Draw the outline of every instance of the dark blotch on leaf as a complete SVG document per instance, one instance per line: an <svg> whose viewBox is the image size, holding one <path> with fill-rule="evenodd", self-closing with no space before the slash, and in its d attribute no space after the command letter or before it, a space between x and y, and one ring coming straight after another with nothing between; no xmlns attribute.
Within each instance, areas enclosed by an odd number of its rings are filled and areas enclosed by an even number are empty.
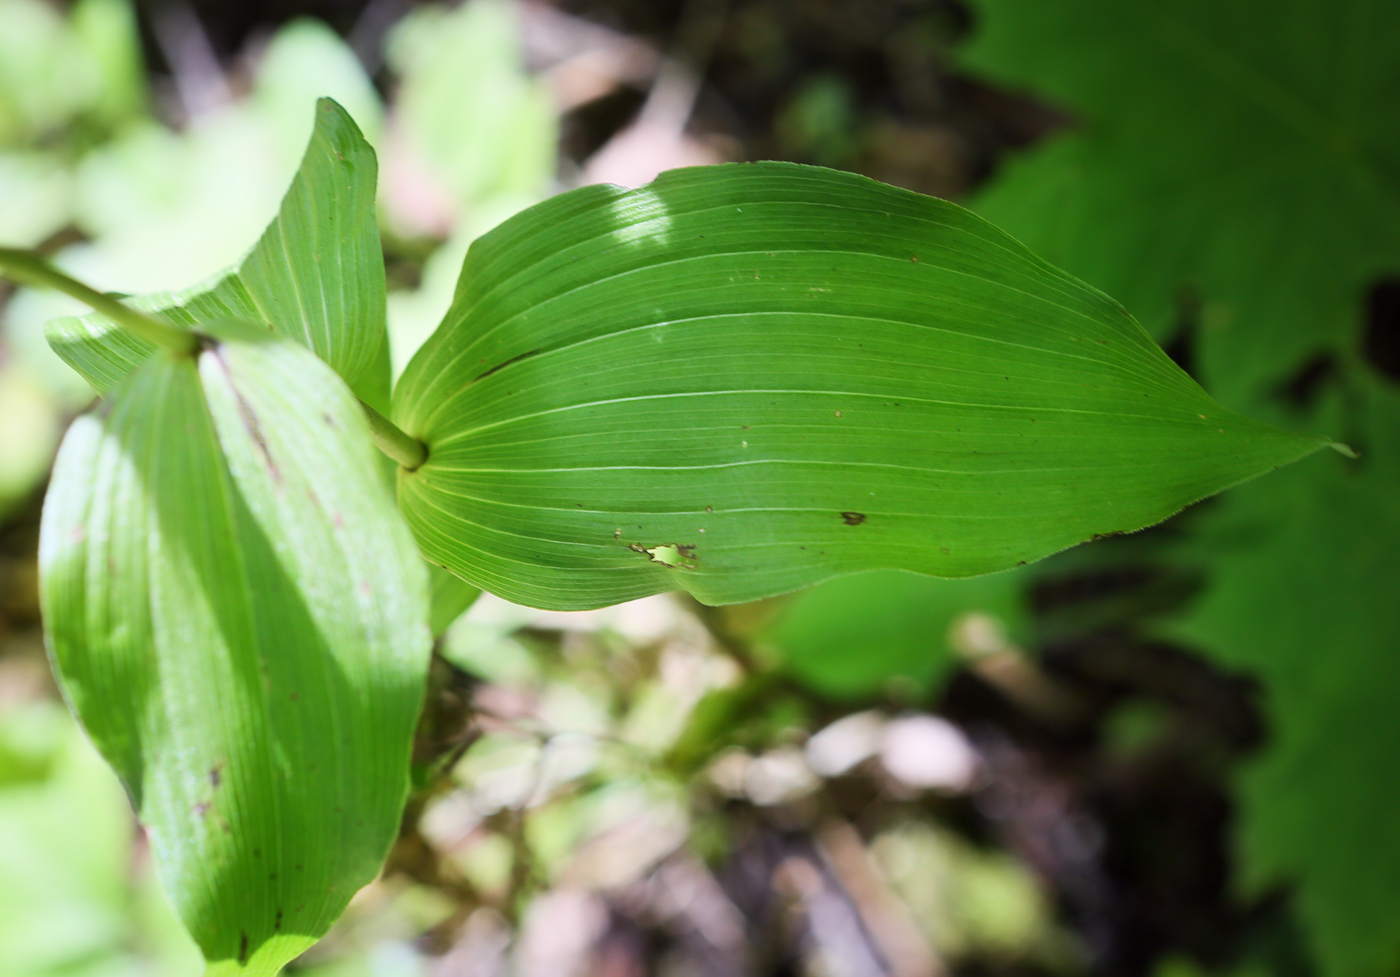
<svg viewBox="0 0 1400 977"><path fill-rule="evenodd" d="M867 517L864 513L852 511L844 511L840 514L846 525L853 526L859 525L865 522Z"/></svg>

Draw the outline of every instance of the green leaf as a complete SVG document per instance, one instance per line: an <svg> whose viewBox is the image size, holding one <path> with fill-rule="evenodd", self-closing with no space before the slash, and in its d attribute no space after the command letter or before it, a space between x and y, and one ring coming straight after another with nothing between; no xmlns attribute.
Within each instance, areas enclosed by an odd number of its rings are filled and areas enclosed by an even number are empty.
<svg viewBox="0 0 1400 977"><path fill-rule="evenodd" d="M1400 100L1400 5L1351 0L1332 3L1222 3L1206 0L1123 3L1112 0L978 0L978 32L964 63L1060 103L1078 118L1075 131L1007 169L977 202L977 209L1048 259L1117 297L1160 338L1192 312L1181 305L1200 305L1199 360L1207 388L1229 405L1248 404L1319 351L1354 349L1367 288L1376 277L1400 267L1400 131L1393 108Z"/></svg>
<svg viewBox="0 0 1400 977"><path fill-rule="evenodd" d="M50 646L66 695L96 745L120 775L148 832L163 884L212 967L268 975L323 934L357 889L374 877L394 836L406 789L410 744L424 689L428 653L426 572L382 481L361 410L336 376L303 348L250 326L207 326L215 338L197 360L154 355L115 390L97 413L76 420L60 451L41 530L41 593Z"/></svg>
<svg viewBox="0 0 1400 977"><path fill-rule="evenodd" d="M408 367L395 393L395 420L429 447L427 463L400 476L400 503L428 559L509 600L553 609L594 607L678 588L710 603L743 601L788 591L845 572L888 567L942 576L970 576L1015 566L1102 534L1138 530L1209 494L1316 450L1322 442L1278 431L1224 411L1171 362L1116 302L1042 262L1003 233L955 205L833 171L780 163L675 170L637 192L597 185L558 196L512 219L472 245L453 308Z"/></svg>
<svg viewBox="0 0 1400 977"><path fill-rule="evenodd" d="M958 662L951 630L969 615L989 616L1004 632L1022 630L1024 614L1021 594L1025 577L1013 572L956 580L942 580L896 571L874 571L830 580L798 594L773 627L769 639L781 650L788 671L814 690L836 699L862 698L883 691L894 679L927 694Z"/></svg>
<svg viewBox="0 0 1400 977"><path fill-rule="evenodd" d="M184 328L217 318L248 319L305 344L340 374L358 397L378 409L388 407L389 355L385 316L385 281L374 199L378 171L374 153L349 115L331 99L317 102L316 126L305 156L275 219L240 266L186 291L137 298L132 304ZM104 316L53 319L46 331L52 348L101 392L106 392L153 352L150 344L130 337Z"/></svg>
<svg viewBox="0 0 1400 977"><path fill-rule="evenodd" d="M1257 890L1283 882L1297 882L1296 903L1325 975L1351 977L1392 972L1400 957L1400 827L1392 814L1400 804L1400 713L1395 706L1395 689L1400 683L1400 575L1395 571L1400 529L1400 392L1372 389L1368 396L1368 448L1358 463L1328 453L1275 478L1263 480L1233 494L1211 523L1211 587L1180 630L1225 664L1257 673L1264 681L1272 736L1266 754L1244 775L1239 836L1248 882Z"/></svg>
<svg viewBox="0 0 1400 977"><path fill-rule="evenodd" d="M429 628L435 637L443 634L480 596L481 590L442 567L429 564L430 598Z"/></svg>

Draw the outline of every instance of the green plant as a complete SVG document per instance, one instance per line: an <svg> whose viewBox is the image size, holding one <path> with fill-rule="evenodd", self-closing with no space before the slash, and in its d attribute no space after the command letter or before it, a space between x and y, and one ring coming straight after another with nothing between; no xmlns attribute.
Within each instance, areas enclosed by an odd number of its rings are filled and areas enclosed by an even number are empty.
<svg viewBox="0 0 1400 977"><path fill-rule="evenodd" d="M390 394L382 264L373 207L375 156L344 111L324 100L306 157L274 223L238 267L190 291L123 301L88 290L24 251L0 250L0 265L19 280L55 286L91 303L97 314L51 324L50 344L105 396L97 411L76 421L62 447L43 516L41 590L52 656L72 708L123 781L149 834L167 892L216 973L272 973L320 937L379 866L395 833L409 780L409 750L427 676L431 621L448 621L481 588L539 608L591 608L670 589L712 604L753 600L861 569L894 568L959 578L1007 569L1104 534L1136 531L1220 490L1316 451L1329 442L1278 430L1221 408L1172 362L1122 308L960 207L838 172L777 163L677 170L638 191L589 186L537 205L484 236L469 252L452 308ZM384 464L371 443L397 464L397 507Z"/></svg>
<svg viewBox="0 0 1400 977"><path fill-rule="evenodd" d="M1390 815L1400 774L1393 745L1400 728L1386 692L1394 686L1400 576L1390 567L1400 538L1400 408L1394 359L1373 353L1395 337L1396 322L1377 311L1400 266L1400 134L1393 109L1400 94L1400 7L1355 1L1277 6L1181 0L1149 5L1087 0L1044 5L1030 0L978 0L979 29L964 62L1005 83L1025 86L1073 113L1073 129L1006 167L973 206L1065 269L1122 299L1159 339L1189 346L1203 384L1225 404L1300 430L1332 430L1359 448L1362 459L1320 458L1234 494L1198 524L1193 559L1207 578L1199 602L1169 629L1227 666L1259 676L1272 732L1268 750L1242 776L1238 833L1243 882L1253 894L1296 884L1294 906L1321 972L1340 977L1393 971L1400 951L1400 838Z"/></svg>

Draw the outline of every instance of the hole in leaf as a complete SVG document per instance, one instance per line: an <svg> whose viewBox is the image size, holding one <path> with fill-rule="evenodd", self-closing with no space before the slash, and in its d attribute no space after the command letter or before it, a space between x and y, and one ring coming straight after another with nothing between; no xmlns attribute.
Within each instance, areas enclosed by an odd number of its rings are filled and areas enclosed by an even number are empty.
<svg viewBox="0 0 1400 977"><path fill-rule="evenodd" d="M685 569L693 568L696 564L695 552L696 546L684 544L667 544L642 549L650 556L652 561L672 568Z"/></svg>

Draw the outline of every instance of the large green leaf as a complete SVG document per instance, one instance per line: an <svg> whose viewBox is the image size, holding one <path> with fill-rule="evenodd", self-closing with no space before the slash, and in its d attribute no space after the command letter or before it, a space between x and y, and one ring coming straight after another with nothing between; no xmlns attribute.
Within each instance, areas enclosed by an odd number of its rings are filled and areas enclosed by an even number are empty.
<svg viewBox="0 0 1400 977"><path fill-rule="evenodd" d="M131 304L184 328L217 318L243 318L300 341L333 367L364 402L385 410L389 393L389 354L385 315L385 278L375 207L377 165L374 153L347 112L329 98L318 101L315 128L302 163L273 222L240 265L191 290L136 298ZM151 355L152 345L131 337L104 316L54 319L46 330L52 348L103 393Z"/></svg>
<svg viewBox="0 0 1400 977"><path fill-rule="evenodd" d="M426 571L379 474L364 418L345 386L304 348L251 326L205 326L215 337L197 359L156 354L114 390L98 411L75 422L60 452L43 519L40 568L43 610L54 661L72 707L126 786L149 835L163 883L213 968L269 974L324 933L357 888L373 878L394 836L406 789L411 738L423 695L429 644Z"/></svg>
<svg viewBox="0 0 1400 977"><path fill-rule="evenodd" d="M945 576L973 576L1033 560L1100 534L1137 530L1223 488L1314 451L1322 442L1277 431L1223 410L1173 364L1113 300L1049 266L983 220L954 205L834 171L783 163L674 170L640 191L590 186L540 204L478 240L468 255L456 299L442 326L409 365L395 393L394 418L430 450L426 465L400 475L400 503L429 559L510 600L552 608L594 607L669 589L685 589L707 603L734 602L788 591L843 572L885 567Z"/></svg>
<svg viewBox="0 0 1400 977"><path fill-rule="evenodd" d="M1378 275L1400 269L1400 57L1400 5L1357 0L1277 4L1261 0L1161 0L1149 4L1109 0L977 0L979 29L965 60L970 66L1054 100L1077 115L1076 131L1006 170L976 204L979 211L1050 260L1117 297L1158 336L1167 336L1191 305L1200 305L1199 362L1208 388L1230 406L1248 403L1317 352L1354 347L1367 287Z"/></svg>
<svg viewBox="0 0 1400 977"><path fill-rule="evenodd" d="M1394 702L1400 681L1400 573L1395 572L1400 533L1400 392L1372 389L1368 396L1366 450L1360 463L1324 456L1234 493L1210 522L1211 585L1182 630L1229 666L1251 669L1264 679L1272 737L1266 754L1244 775L1240 837L1247 877L1255 888L1297 881L1296 903L1326 974L1347 977L1394 972L1400 957L1400 827L1393 813L1400 804L1400 713Z"/></svg>

